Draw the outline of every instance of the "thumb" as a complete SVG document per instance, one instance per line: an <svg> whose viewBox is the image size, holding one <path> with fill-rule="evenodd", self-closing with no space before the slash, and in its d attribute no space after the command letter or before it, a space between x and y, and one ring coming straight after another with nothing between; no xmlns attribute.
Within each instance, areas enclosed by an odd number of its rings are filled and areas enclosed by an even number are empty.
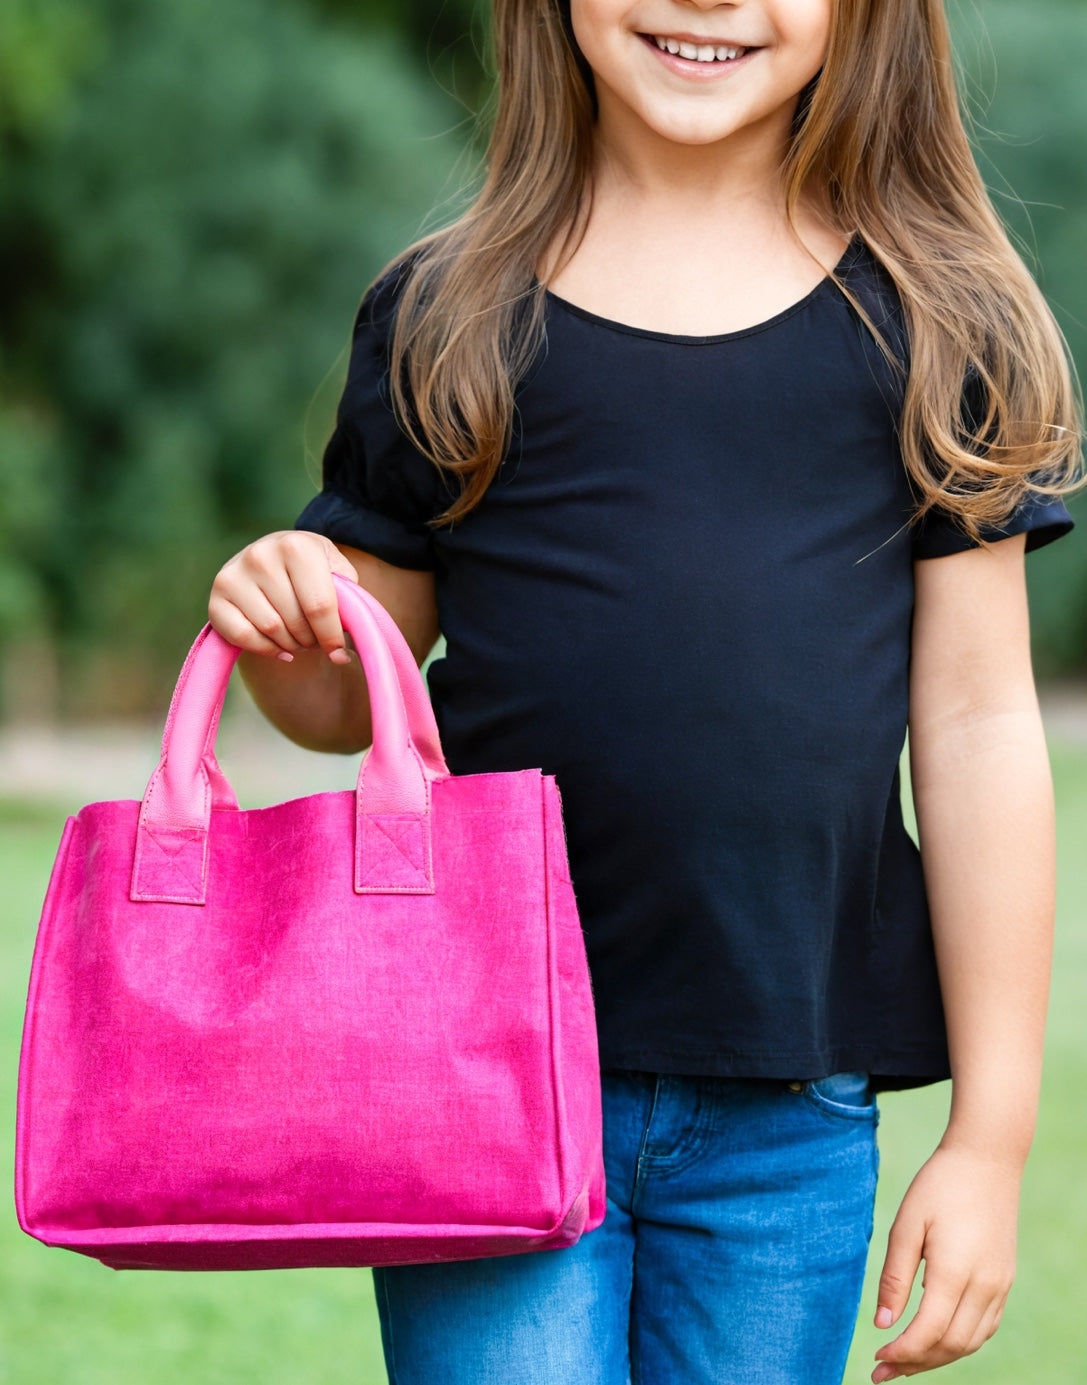
<svg viewBox="0 0 1087 1385"><path fill-rule="evenodd" d="M883 1329L891 1327L905 1311L922 1256L924 1237L924 1225L915 1219L905 1216L901 1211L890 1229L887 1252L879 1281L877 1310L875 1316L875 1327Z"/></svg>

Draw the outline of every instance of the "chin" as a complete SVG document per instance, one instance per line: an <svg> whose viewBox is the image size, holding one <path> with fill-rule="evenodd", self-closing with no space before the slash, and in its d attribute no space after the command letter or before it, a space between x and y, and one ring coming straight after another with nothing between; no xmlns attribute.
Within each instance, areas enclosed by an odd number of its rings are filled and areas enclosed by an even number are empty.
<svg viewBox="0 0 1087 1385"><path fill-rule="evenodd" d="M727 138L736 131L732 125L711 125L703 121L693 120L683 121L679 120L667 121L652 121L649 126L659 137L675 144L692 147L710 146Z"/></svg>

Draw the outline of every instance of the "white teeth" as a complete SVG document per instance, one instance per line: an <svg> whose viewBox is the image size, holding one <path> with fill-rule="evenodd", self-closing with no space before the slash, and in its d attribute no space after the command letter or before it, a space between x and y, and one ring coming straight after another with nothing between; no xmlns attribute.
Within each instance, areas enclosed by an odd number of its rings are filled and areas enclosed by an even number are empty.
<svg viewBox="0 0 1087 1385"><path fill-rule="evenodd" d="M697 45L654 35L654 42L660 50L691 60L702 62L722 62L734 60L746 50L735 46L717 45Z"/></svg>

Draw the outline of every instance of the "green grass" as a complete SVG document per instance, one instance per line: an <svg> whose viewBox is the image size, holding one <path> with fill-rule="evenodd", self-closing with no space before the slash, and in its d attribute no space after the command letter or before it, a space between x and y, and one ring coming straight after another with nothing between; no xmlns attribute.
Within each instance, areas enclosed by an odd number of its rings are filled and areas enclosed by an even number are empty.
<svg viewBox="0 0 1087 1385"><path fill-rule="evenodd" d="M0 1385L380 1385L384 1381L369 1274L360 1270L200 1275L115 1274L68 1252L46 1249L20 1233L9 1198L0 1215ZM1024 1192L1019 1278L1001 1331L980 1355L953 1368L957 1384L1022 1385L1032 1379L1055 1385L1087 1383L1087 1338L1083 1306L1087 1299L1087 1198L1081 1188L1087 1161L1087 1045L1083 1044L1083 1001L1087 991L1087 863L1082 848L1087 826L1087 750L1054 751L1061 836L1059 937L1042 1115ZM10 1189L12 1120L19 1035L36 920L62 823L62 814L0 802L0 878L6 882L5 926L0 931L0 1108L9 1114L3 1124L4 1160ZM885 1096L881 1128L882 1172L871 1271L873 1281L897 1201L938 1137L946 1109L947 1087ZM874 1308L874 1283L869 1283L846 1383L866 1382L880 1335L869 1325Z"/></svg>
<svg viewBox="0 0 1087 1385"><path fill-rule="evenodd" d="M978 1354L956 1365L950 1378L960 1385L1024 1385L1033 1379L1048 1385L1083 1385L1087 1380L1087 1257L1087 1201L1082 1178L1087 1164L1087 1048L1083 1041L1084 998L1087 994L1087 775L1087 749L1052 746L1059 838L1058 932L1044 1082L1037 1136L1025 1178L1021 1210L1017 1281L999 1332ZM868 1279L845 1385L860 1385L869 1379L876 1348L895 1334L878 1332L871 1324L876 1304L876 1286L890 1225L902 1195L938 1139L947 1116L948 1083L912 1092L886 1094L881 1100L881 1175Z"/></svg>

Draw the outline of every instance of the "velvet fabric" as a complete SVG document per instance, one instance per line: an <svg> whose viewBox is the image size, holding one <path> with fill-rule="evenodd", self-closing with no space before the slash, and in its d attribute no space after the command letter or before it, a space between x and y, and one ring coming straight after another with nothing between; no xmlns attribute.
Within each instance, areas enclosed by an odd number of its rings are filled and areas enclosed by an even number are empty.
<svg viewBox="0 0 1087 1385"><path fill-rule="evenodd" d="M31 1235L121 1268L224 1269L379 1265L473 1258L570 1245L603 1219L605 1205L596 1032L584 948L568 866L558 786L539 770L454 776L447 771L420 673L392 620L367 593L337 578L341 610L362 657L371 694L375 735L355 788L254 810L240 810L213 755L216 723L236 651L206 628L179 678L158 767L143 802L92 803L67 823L43 910L30 983L19 1084L16 1197L20 1225Z"/></svg>

